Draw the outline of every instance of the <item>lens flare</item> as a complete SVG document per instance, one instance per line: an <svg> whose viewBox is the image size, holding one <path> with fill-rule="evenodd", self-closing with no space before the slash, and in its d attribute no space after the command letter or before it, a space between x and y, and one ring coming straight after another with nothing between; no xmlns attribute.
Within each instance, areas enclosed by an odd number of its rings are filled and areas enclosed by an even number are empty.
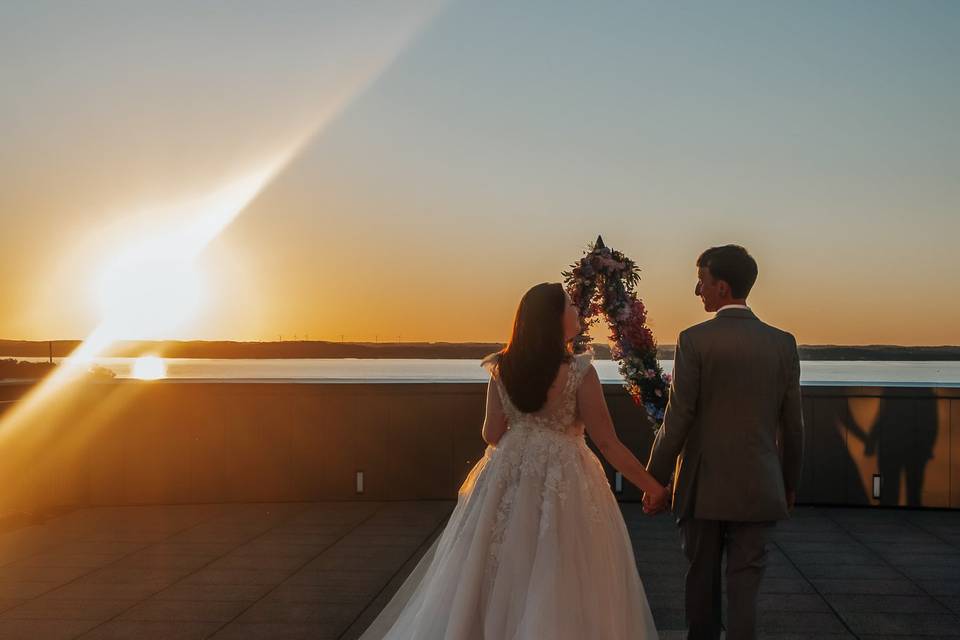
<svg viewBox="0 0 960 640"><path fill-rule="evenodd" d="M41 510L44 500L25 490L27 476L45 482L58 465L66 465L82 444L96 437L97 428L110 419L123 403L133 402L141 385L87 385L89 364L120 340L162 338L199 311L204 299L204 279L196 262L206 248L354 98L365 90L440 10L442 3L400 26L379 55L344 76L342 86L319 101L312 121L304 122L301 131L262 155L265 160L244 175L233 176L208 192L191 199L151 208L144 218L165 221L165 228L153 228L116 239L111 259L106 262L94 288L102 320L69 357L0 417L0 448L5 455L0 474L0 510ZM165 376L165 363L158 355L138 358L133 375L143 379L156 379ZM112 395L90 407L71 404L73 396L80 396L91 387Z"/></svg>

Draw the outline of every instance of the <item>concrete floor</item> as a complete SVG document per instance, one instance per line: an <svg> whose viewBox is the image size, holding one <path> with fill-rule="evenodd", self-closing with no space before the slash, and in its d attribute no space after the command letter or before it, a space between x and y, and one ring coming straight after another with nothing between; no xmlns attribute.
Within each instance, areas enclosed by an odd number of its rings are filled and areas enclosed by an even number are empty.
<svg viewBox="0 0 960 640"><path fill-rule="evenodd" d="M390 597L442 526L452 502L331 502L271 504L162 506L83 509L63 514L44 523L0 532L0 639L211 638L268 638L355 639ZM887 638L960 636L960 512L904 511L801 508L792 520L777 527L760 606L764 638ZM624 504L623 510L634 544L639 569L663 638L683 638L683 564L676 528L669 517L647 519L636 504Z"/></svg>

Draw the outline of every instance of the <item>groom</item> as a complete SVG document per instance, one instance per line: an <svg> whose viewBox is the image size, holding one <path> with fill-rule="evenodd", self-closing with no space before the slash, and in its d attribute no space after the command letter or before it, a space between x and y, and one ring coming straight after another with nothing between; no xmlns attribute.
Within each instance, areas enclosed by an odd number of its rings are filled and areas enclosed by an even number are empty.
<svg viewBox="0 0 960 640"><path fill-rule="evenodd" d="M787 518L794 505L803 454L803 427L799 379L799 360L795 337L760 321L745 303L758 274L756 262L742 246L729 245L707 249L697 260L698 280L695 292L708 312L717 312L714 318L680 332L677 345L672 385L662 427L656 435L647 468L664 485L673 477L673 509L681 532L682 546L690 565L686 577L686 612L690 639L717 639L721 632L721 558L726 552L727 608L727 639L734 640L756 638L756 601L766 562L765 544L774 521ZM665 502L656 503L645 496L643 510L652 515L670 508Z"/></svg>

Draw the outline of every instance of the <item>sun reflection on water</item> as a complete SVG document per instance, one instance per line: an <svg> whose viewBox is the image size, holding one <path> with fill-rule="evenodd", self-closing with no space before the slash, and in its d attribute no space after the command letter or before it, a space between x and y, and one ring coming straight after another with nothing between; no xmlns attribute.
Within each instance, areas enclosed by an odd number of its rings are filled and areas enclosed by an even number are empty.
<svg viewBox="0 0 960 640"><path fill-rule="evenodd" d="M166 364L163 358L156 356L144 356L136 359L132 368L132 377L143 380L155 380L165 378L167 374L167 369Z"/></svg>

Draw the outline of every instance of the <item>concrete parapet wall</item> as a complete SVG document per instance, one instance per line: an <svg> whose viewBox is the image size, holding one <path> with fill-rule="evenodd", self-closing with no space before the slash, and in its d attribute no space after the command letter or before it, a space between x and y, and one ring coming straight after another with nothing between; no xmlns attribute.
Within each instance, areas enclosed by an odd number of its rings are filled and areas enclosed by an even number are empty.
<svg viewBox="0 0 960 640"><path fill-rule="evenodd" d="M84 384L47 400L27 416L3 420L27 404L25 384L0 383L0 457L0 511L40 511L64 506L217 502L426 499L450 499L485 448L480 436L484 404L485 384L313 384L309 383L117 380ZM899 505L960 508L960 389L851 387L804 387L807 453L800 499L808 504ZM644 414L618 385L606 386L607 399L620 437L643 460L653 439ZM636 500L639 493L625 481L621 499ZM881 474L880 498L873 498L873 474ZM363 494L356 491L356 472L363 471Z"/></svg>

